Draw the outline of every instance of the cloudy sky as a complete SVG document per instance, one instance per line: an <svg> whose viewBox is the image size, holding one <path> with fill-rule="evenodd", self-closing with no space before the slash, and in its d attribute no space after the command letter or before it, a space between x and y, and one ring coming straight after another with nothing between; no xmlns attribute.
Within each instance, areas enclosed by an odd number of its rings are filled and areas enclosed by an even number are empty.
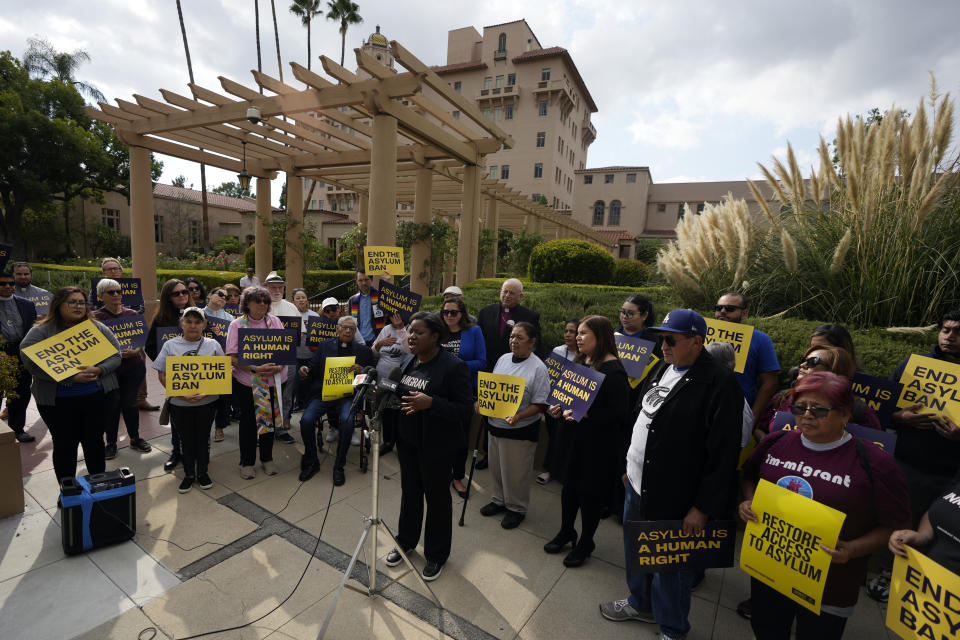
<svg viewBox="0 0 960 640"><path fill-rule="evenodd" d="M589 150L588 167L611 165L646 165L656 182L736 180L757 175L756 163L783 153L789 139L805 165L816 162L815 146L821 132L830 140L838 116L896 104L912 112L929 89L929 71L935 73L941 90L960 94L960 3L956 0L893 1L889 0L809 0L803 4L760 0L673 0L627 0L617 3L588 0L489 0L482 2L419 0L358 0L364 22L347 33L347 66L353 68L350 51L379 25L388 38L397 40L428 64L445 64L447 30L472 25L477 28L525 17L544 47L559 45L568 48L600 110L593 117L599 136ZM138 93L159 99L160 86L188 95L188 77L174 0L89 0L82 2L34 0L23 3L8 2L0 19L0 47L22 56L28 36L46 37L58 50L86 49L93 60L81 68L78 77L98 87L110 100ZM182 0L196 82L219 91L218 74L254 86L248 71L257 67L253 1ZM289 0L276 0L281 53L288 80L290 59L306 65L306 31L288 10ZM313 54L339 58L340 39L336 24L320 19L313 24ZM269 0L260 0L263 71L278 75ZM197 187L200 173L194 164L165 157L164 183L183 173ZM231 174L215 169L207 172L210 187L235 177Z"/></svg>

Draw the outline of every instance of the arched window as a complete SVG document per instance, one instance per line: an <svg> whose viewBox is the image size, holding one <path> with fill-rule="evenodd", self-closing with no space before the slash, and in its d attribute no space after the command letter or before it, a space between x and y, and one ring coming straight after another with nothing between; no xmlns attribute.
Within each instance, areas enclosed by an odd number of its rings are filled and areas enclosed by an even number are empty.
<svg viewBox="0 0 960 640"><path fill-rule="evenodd" d="M498 46L497 50L503 52L501 51L506 51L506 33L500 33L498 39Z"/></svg>
<svg viewBox="0 0 960 640"><path fill-rule="evenodd" d="M593 220L592 224L595 226L603 226L604 217L605 203L599 200L595 202L594 207Z"/></svg>
<svg viewBox="0 0 960 640"><path fill-rule="evenodd" d="M620 222L621 202L618 200L611 201L608 221L608 225L614 226L618 226Z"/></svg>

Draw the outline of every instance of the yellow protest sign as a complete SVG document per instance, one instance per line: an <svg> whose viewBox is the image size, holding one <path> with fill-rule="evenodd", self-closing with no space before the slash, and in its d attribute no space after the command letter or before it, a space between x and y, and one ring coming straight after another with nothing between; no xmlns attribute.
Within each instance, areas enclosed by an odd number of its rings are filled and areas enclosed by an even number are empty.
<svg viewBox="0 0 960 640"><path fill-rule="evenodd" d="M480 371L478 375L477 401L480 415L504 419L516 415L522 400L526 381L524 377L490 373Z"/></svg>
<svg viewBox="0 0 960 640"><path fill-rule="evenodd" d="M227 395L232 393L232 381L231 358L227 356L167 356L165 363L166 384L165 390L167 397L186 396L198 394L207 395Z"/></svg>
<svg viewBox="0 0 960 640"><path fill-rule="evenodd" d="M903 387L896 407L903 408L920 403L931 413L946 415L956 424L960 424L960 370L960 365L915 354L910 356L900 380Z"/></svg>
<svg viewBox="0 0 960 640"><path fill-rule="evenodd" d="M369 275L374 275L380 273L387 273L393 275L401 275L405 273L404 264L404 256L402 247L386 246L363 246L365 272Z"/></svg>
<svg viewBox="0 0 960 640"><path fill-rule="evenodd" d="M86 320L22 350L31 360L54 380L59 382L76 374L80 366L94 366L115 354L119 353L118 348L114 346L91 320Z"/></svg>
<svg viewBox="0 0 960 640"><path fill-rule="evenodd" d="M886 619L886 625L903 639L956 638L960 627L960 577L912 548L906 547L907 559L896 555L891 580Z"/></svg>
<svg viewBox="0 0 960 640"><path fill-rule="evenodd" d="M646 379L652 369L660 360L656 355L651 353L650 358L640 377L636 378L628 377L628 382L631 387L635 389L638 386Z"/></svg>
<svg viewBox="0 0 960 640"><path fill-rule="evenodd" d="M747 522L740 557L740 566L748 574L819 615L823 591L831 561L830 556L820 548L821 544L834 549L846 514L782 487L761 479L752 501L752 508L759 522Z"/></svg>
<svg viewBox="0 0 960 640"><path fill-rule="evenodd" d="M754 329L752 326L740 323L736 323L708 318L705 318L707 329L704 344L709 344L713 342L726 342L731 344L735 351L736 364L734 371L738 373L743 373L747 359Z"/></svg>
<svg viewBox="0 0 960 640"><path fill-rule="evenodd" d="M344 357L328 357L325 361L321 399L325 401L334 400L352 395L353 391L352 384L355 373L350 369L355 363L355 356L346 356Z"/></svg>

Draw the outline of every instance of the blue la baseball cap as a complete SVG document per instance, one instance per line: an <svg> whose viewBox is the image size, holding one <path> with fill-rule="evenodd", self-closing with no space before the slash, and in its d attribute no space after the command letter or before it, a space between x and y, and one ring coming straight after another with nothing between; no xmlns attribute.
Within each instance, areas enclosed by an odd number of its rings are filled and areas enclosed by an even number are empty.
<svg viewBox="0 0 960 640"><path fill-rule="evenodd" d="M702 337L706 337L706 322L702 315L691 309L678 308L672 310L666 314L660 326L653 327L652 330L676 333L680 333L697 335Z"/></svg>

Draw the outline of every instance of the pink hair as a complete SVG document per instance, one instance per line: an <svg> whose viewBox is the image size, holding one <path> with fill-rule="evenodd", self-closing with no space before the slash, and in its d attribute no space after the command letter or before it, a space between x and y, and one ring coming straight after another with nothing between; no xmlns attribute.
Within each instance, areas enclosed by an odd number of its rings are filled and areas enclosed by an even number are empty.
<svg viewBox="0 0 960 640"><path fill-rule="evenodd" d="M818 393L823 396L829 401L833 408L850 413L854 409L855 400L849 379L831 372L818 371L807 374L799 381L793 389L790 399L791 405L799 395L808 392Z"/></svg>

